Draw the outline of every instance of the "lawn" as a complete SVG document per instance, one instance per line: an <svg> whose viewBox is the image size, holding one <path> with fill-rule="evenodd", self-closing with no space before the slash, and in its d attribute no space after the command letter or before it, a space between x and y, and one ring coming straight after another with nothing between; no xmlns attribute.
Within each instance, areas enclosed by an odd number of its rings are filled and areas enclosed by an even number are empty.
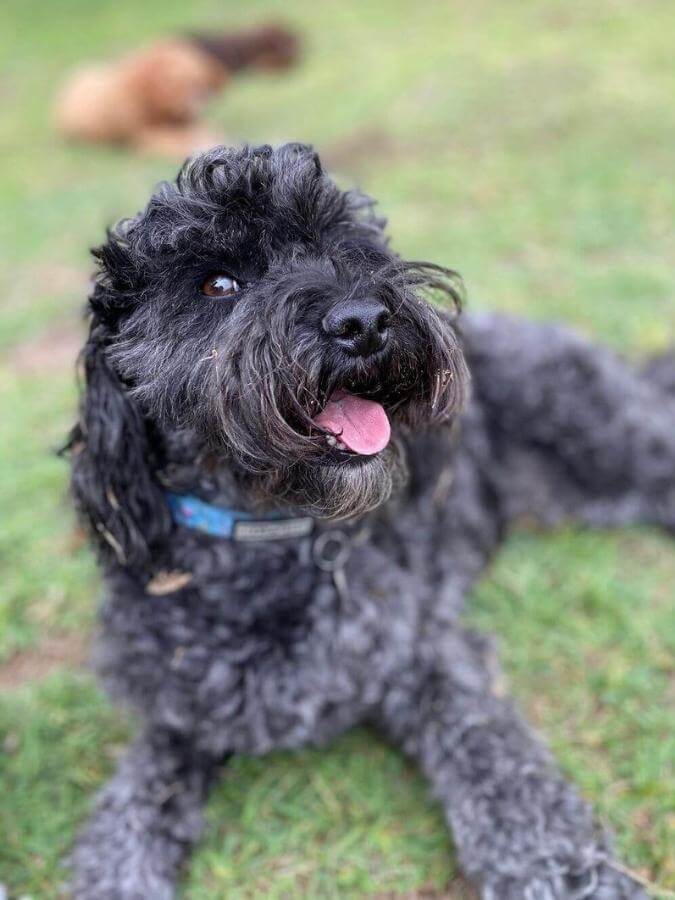
<svg viewBox="0 0 675 900"><path fill-rule="evenodd" d="M65 493L66 467L53 453L74 417L74 363L90 264L87 249L102 238L104 225L139 208L153 183L174 173L174 163L107 150L65 147L50 125L50 98L65 69L83 60L115 53L174 28L230 25L277 15L291 20L306 36L303 66L282 78L253 76L238 83L209 109L210 125L234 141L310 140L344 183L357 182L379 199L400 252L454 266L464 275L470 306L508 310L565 321L632 356L661 348L675 338L675 70L672 59L675 8L662 0L555 0L416 2L411 0L278 3L224 0L114 0L4 0L0 14L0 393L3 412L0 443L0 875L11 897L56 898L65 874L58 863L134 726L102 696L85 665L87 638L94 624L97 579L89 553L75 532ZM500 636L511 688L564 767L615 830L626 863L656 885L654 897L675 897L675 546L657 533L638 529L618 534L565 531L553 534L516 533L475 594L471 617ZM469 895L456 873L450 840L419 776L373 734L357 731L324 753L280 754L264 762L239 759L225 771L208 807L209 827L182 889L185 898L410 897L421 891L456 899Z"/></svg>

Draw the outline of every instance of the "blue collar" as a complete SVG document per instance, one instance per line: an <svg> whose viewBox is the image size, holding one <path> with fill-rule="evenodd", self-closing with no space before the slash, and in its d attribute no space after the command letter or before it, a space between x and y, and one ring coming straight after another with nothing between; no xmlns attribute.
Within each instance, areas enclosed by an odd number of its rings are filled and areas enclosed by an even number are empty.
<svg viewBox="0 0 675 900"><path fill-rule="evenodd" d="M205 502L192 495L184 495L167 492L167 500L175 523L181 526L197 530L212 536L226 538L241 542L269 541L304 537L312 533L314 526L312 517L284 517L276 513L272 513L258 517L244 511L216 506Z"/></svg>

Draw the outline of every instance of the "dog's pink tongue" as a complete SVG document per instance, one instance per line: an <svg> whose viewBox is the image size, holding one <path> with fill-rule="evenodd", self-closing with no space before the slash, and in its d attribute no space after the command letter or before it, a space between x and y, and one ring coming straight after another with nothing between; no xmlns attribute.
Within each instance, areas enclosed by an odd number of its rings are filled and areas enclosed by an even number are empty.
<svg viewBox="0 0 675 900"><path fill-rule="evenodd" d="M315 423L333 434L353 452L366 455L372 455L384 449L389 442L391 430L387 415L383 407L378 402L358 397L341 390L333 394L322 412L314 419Z"/></svg>

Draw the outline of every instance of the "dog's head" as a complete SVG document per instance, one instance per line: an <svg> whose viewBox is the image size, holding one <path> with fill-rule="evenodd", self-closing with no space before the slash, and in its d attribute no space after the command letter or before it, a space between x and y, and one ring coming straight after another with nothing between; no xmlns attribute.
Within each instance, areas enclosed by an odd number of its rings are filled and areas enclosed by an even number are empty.
<svg viewBox="0 0 675 900"><path fill-rule="evenodd" d="M152 444L168 431L180 429L194 437L196 447L229 468L251 492L327 517L354 516L387 499L403 468L400 436L405 430L448 419L462 406L467 375L450 314L443 315L427 302L429 292L440 292L457 308L453 273L428 264L404 262L390 250L371 201L358 193L341 191L323 172L317 156L307 146L289 145L279 148L215 149L188 162L175 183L161 186L140 215L117 226L95 254L101 266L91 300L92 334L84 354L88 388L85 394L80 461L88 492L99 478L94 526L124 549L135 529L151 540L148 507L155 501L148 461ZM120 512L129 520L122 535L118 526Z"/></svg>

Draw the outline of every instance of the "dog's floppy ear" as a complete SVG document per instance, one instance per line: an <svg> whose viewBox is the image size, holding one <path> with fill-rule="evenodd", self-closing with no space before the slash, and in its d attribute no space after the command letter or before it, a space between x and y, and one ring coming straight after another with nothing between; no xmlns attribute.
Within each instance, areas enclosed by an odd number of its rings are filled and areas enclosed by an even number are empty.
<svg viewBox="0 0 675 900"><path fill-rule="evenodd" d="M137 570L148 566L152 547L165 537L171 526L170 513L162 490L152 473L152 454L145 421L106 359L106 347L109 337L108 329L94 314L88 339L81 354L84 382L80 408L80 419L71 434L68 446L72 457L72 489L77 509L97 541L105 558L115 557L124 566Z"/></svg>

